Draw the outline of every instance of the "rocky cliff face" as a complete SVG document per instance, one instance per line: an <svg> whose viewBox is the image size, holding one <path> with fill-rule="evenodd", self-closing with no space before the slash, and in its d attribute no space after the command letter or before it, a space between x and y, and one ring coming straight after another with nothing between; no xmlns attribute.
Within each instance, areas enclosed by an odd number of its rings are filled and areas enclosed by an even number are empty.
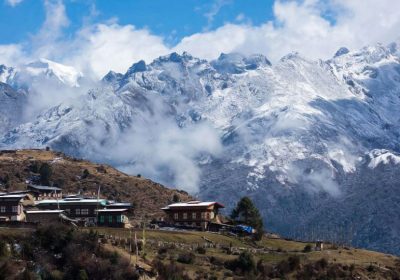
<svg viewBox="0 0 400 280"><path fill-rule="evenodd" d="M44 111L36 119L21 124L4 135L1 141L3 147L38 147L49 146L70 154L110 163L128 172L144 174L169 185L178 185L204 198L220 200L230 208L240 196L249 195L254 199L264 215L267 228L287 235L312 234L314 238L330 238L332 232L347 232L342 238L361 246L399 253L399 208L398 189L400 176L398 161L399 144L400 66L399 48L395 43L388 46L376 45L352 52L342 47L329 61L311 61L295 53L286 56L273 65L262 54L248 57L238 54L222 54L219 59L210 62L193 57L186 53L179 55L175 53L158 59L148 65L142 61L136 63L124 74L110 72L96 87L85 94Z"/></svg>

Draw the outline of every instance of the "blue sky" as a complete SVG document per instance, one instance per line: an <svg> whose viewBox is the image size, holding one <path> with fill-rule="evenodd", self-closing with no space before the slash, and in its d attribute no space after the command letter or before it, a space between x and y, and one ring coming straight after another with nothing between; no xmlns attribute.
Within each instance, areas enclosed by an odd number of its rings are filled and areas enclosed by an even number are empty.
<svg viewBox="0 0 400 280"><path fill-rule="evenodd" d="M0 64L15 66L21 65L42 57L73 66L83 72L98 78L105 74L110 70L124 72L135 62L142 59L149 63L155 58L175 51L179 53L186 51L197 57L210 60L215 59L222 53L240 52L246 55L256 53L263 54L275 64L282 57L292 52L298 52L304 57L314 59L329 59L341 47L347 47L352 50L380 42L384 44L399 40L400 32L400 1L385 0L135 0L0 0Z"/></svg>
<svg viewBox="0 0 400 280"><path fill-rule="evenodd" d="M64 2L67 15L70 21L70 25L66 30L65 36L70 36L80 28L86 19L100 22L115 19L122 25L131 24L138 28L147 28L153 33L163 36L168 44L176 44L185 36L206 30L214 29L228 22L236 23L245 21L257 25L261 24L272 18L272 0L228 0L224 1L204 0L127 0L100 0L94 1L70 0ZM26 0L12 6L5 0L1 3L0 16L0 29L3 33L0 37L0 44L12 43L24 40L29 36L38 32L45 18L45 9L43 3L38 0Z"/></svg>

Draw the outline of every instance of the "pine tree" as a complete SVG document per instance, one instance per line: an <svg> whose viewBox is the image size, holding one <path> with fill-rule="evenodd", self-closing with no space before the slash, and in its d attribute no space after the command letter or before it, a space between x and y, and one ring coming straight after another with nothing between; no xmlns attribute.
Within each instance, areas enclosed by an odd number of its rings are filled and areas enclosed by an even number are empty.
<svg viewBox="0 0 400 280"><path fill-rule="evenodd" d="M231 218L235 220L236 222L243 223L247 225L252 226L256 230L256 234L253 237L257 240L261 240L264 231L262 218L259 211L249 197L243 197L238 203L236 207L233 210L231 214Z"/></svg>
<svg viewBox="0 0 400 280"><path fill-rule="evenodd" d="M39 172L40 174L40 178L41 184L46 185L50 185L50 179L52 175L52 170L51 166L47 163L43 163L40 168Z"/></svg>

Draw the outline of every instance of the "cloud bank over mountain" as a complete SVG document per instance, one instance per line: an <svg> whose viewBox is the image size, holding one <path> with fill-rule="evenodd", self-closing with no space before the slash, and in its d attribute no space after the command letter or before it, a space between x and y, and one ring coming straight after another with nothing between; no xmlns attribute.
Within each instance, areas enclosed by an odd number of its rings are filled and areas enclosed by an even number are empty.
<svg viewBox="0 0 400 280"><path fill-rule="evenodd" d="M109 69L119 72L125 72L132 62L144 59L147 63L159 56L175 51L187 51L195 56L207 59L216 59L220 53L240 52L245 54L262 53L275 62L288 53L295 51L313 59L318 58L327 59L340 47L344 46L353 49L378 42L387 43L398 37L400 26L400 2L388 0L366 0L362 2L354 0L349 1L337 0L275 1L273 8L274 19L259 25L253 25L249 22L241 23L228 22L214 30L206 29L202 32L186 36L174 46L166 44L164 38L147 29L139 29L132 25L119 25L117 17L105 22L96 22L95 10L72 37L63 38L63 30L70 24L62 0L45 0L46 18L40 31L27 42L18 42L8 45L0 45L0 63L7 64L11 61L28 62L34 58L44 57L73 66L98 78L106 74ZM224 9L225 1L217 1L214 10L208 13L209 20L213 20L220 10Z"/></svg>

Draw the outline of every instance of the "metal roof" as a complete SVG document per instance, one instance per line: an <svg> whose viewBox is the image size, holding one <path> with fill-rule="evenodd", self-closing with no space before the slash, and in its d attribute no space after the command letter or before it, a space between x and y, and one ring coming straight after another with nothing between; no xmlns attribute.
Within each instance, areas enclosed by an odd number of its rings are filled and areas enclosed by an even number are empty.
<svg viewBox="0 0 400 280"><path fill-rule="evenodd" d="M27 187L33 188L38 190L49 191L61 191L62 189L55 187L46 186L36 185L30 185Z"/></svg>
<svg viewBox="0 0 400 280"><path fill-rule="evenodd" d="M48 204L93 204L100 203L100 204L105 206L106 204L106 200L104 199L81 199L71 200L67 200L61 199L63 200L57 200L53 199L51 200L45 200L37 201L36 204L37 206Z"/></svg>
<svg viewBox="0 0 400 280"><path fill-rule="evenodd" d="M12 195L7 194L5 195L0 195L0 199L5 198L18 198L22 199L22 198L26 197L26 194L10 194Z"/></svg>
<svg viewBox="0 0 400 280"><path fill-rule="evenodd" d="M65 211L63 210L27 210L26 213L30 214L34 214L49 213L61 213Z"/></svg>
<svg viewBox="0 0 400 280"><path fill-rule="evenodd" d="M124 212L129 210L127 209L100 209L95 211L99 212Z"/></svg>
<svg viewBox="0 0 400 280"><path fill-rule="evenodd" d="M113 203L107 204L107 207L114 206L121 206L132 207L132 204L127 202L126 203L124 202L119 202L117 203Z"/></svg>
<svg viewBox="0 0 400 280"><path fill-rule="evenodd" d="M207 202L195 201L191 201L189 202L183 202L171 204L161 209L163 210L167 210L173 208L182 208L180 207L186 208L186 207L190 208L195 207L208 207L213 205L217 205L222 208L225 206L217 202Z"/></svg>

